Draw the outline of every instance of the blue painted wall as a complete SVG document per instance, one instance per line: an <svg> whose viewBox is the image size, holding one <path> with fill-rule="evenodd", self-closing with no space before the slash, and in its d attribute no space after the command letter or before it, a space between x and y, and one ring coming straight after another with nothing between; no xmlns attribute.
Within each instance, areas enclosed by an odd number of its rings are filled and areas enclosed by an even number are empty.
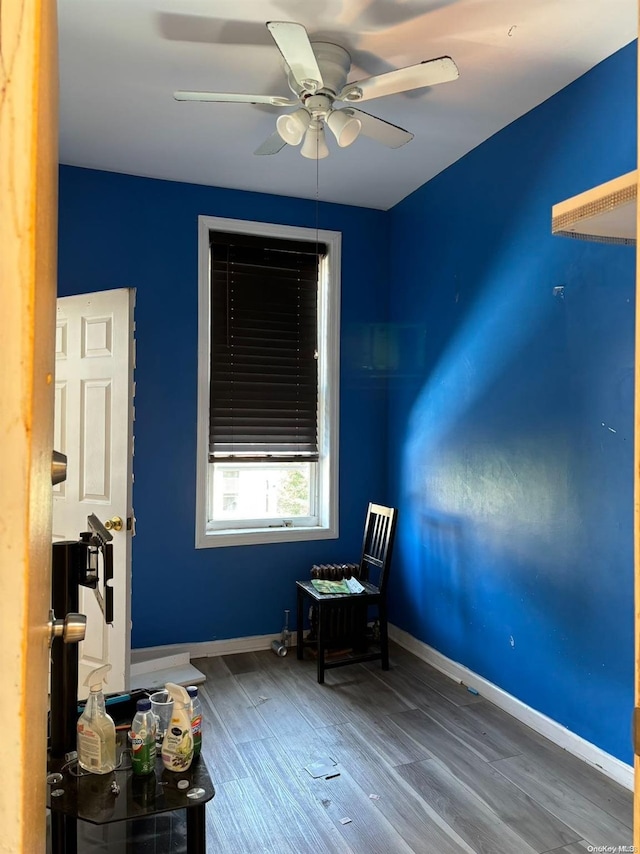
<svg viewBox="0 0 640 854"><path fill-rule="evenodd" d="M314 202L164 182L62 166L60 178L60 296L129 285L138 288L135 501L138 530L133 553L133 643L134 647L279 632L283 607L294 608L293 580L307 574L310 563L357 555L364 508L368 500L393 501L401 508L391 608L393 622L624 761L631 761L629 738L633 672L632 460L634 250L550 237L551 204L635 168L635 44L613 56L545 104L505 129L387 213L322 204L319 226L343 231L341 438L341 539L325 543L194 550L196 381L197 215L204 214L315 226Z"/></svg>
<svg viewBox="0 0 640 854"><path fill-rule="evenodd" d="M391 617L399 626L620 759L631 763L630 720L633 698L633 406L635 250L550 236L551 205L636 167L636 47L634 43L601 64L569 87L486 142L395 207L390 213L392 242L390 325L413 324L414 370L391 383L389 466L392 494L401 508Z"/></svg>
<svg viewBox="0 0 640 854"><path fill-rule="evenodd" d="M221 639L280 632L285 608L295 609L295 579L308 576L311 563L358 559L362 526L368 500L386 501L386 392L362 375L358 342L360 324L386 321L388 278L388 217L382 212L336 205L319 205L319 227L342 231L342 333L346 351L341 380L340 481L340 540L199 550L194 549L197 349L197 215L213 215L316 227L315 202L147 179L61 166L60 175L59 296L128 286L137 288L136 325L137 346L134 493L137 534L133 542L133 647Z"/></svg>

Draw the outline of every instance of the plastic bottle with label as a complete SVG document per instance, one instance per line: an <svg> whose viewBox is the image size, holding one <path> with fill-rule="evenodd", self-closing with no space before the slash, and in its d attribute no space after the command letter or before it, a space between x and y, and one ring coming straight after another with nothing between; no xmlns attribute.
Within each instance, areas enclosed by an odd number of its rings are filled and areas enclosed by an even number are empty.
<svg viewBox="0 0 640 854"><path fill-rule="evenodd" d="M151 709L151 700L143 698L137 701L137 710L132 723L130 734L132 770L135 775L147 775L155 772L156 756L156 721Z"/></svg>
<svg viewBox="0 0 640 854"><path fill-rule="evenodd" d="M170 721L163 740L161 753L164 766L167 770L179 772L185 771L190 767L193 757L193 740L191 716L191 698L184 687L168 682L165 687L173 700L173 709Z"/></svg>
<svg viewBox="0 0 640 854"><path fill-rule="evenodd" d="M194 745L194 750L193 759L197 758L201 752L202 738L202 724L203 720L202 713L202 705L198 695L198 686L187 686L187 692L191 699L191 712L192 730Z"/></svg>
<svg viewBox="0 0 640 854"><path fill-rule="evenodd" d="M96 774L106 774L113 771L116 763L115 728L114 721L106 711L102 684L112 665L105 665L90 672L84 684L91 689L83 712L77 723L77 740L78 762L82 768Z"/></svg>

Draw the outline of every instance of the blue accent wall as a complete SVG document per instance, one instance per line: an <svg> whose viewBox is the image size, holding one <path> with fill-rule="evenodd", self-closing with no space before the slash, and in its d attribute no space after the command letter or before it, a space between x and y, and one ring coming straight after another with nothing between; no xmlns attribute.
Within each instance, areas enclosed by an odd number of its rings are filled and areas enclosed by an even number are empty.
<svg viewBox="0 0 640 854"><path fill-rule="evenodd" d="M550 236L551 205L636 168L636 44L632 44L484 143L390 211L392 259L390 328L412 329L414 368L391 381L389 467L392 495L400 510L391 616L394 623L620 759L631 763L630 723L633 700L633 413L635 249Z"/></svg>
<svg viewBox="0 0 640 854"><path fill-rule="evenodd" d="M137 534L133 541L132 642L133 647L205 641L281 632L284 608L292 609L291 624L295 622L295 579L308 577L312 563L357 559L361 548L362 526L368 500L386 502L386 402L383 389L363 379L356 342L361 323L380 324L386 320L388 279L388 218L383 212L337 205L319 204L318 227L342 231L342 336L345 344L340 403L340 540L195 550L197 331L197 216L208 215L316 227L316 202L127 176L62 166L60 172L59 261L59 296L123 287L137 288L135 316L137 345L134 495Z"/></svg>

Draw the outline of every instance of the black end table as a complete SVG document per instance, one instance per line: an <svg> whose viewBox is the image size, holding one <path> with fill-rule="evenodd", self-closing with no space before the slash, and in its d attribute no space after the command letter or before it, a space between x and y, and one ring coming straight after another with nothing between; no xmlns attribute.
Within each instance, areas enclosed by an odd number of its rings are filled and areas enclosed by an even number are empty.
<svg viewBox="0 0 640 854"><path fill-rule="evenodd" d="M134 775L130 768L115 771L105 775L85 774L76 777L68 768L61 770L65 763L50 763L49 773L62 773L62 780L48 785L47 804L51 810L51 854L77 854L77 820L99 825L145 818L167 812L186 809L187 854L206 854L205 804L214 797L215 791L203 758L199 756L187 771L178 773L167 771L158 756L155 773L145 776ZM82 770L74 763L73 768L77 775ZM113 792L114 781L119 786L119 793Z"/></svg>

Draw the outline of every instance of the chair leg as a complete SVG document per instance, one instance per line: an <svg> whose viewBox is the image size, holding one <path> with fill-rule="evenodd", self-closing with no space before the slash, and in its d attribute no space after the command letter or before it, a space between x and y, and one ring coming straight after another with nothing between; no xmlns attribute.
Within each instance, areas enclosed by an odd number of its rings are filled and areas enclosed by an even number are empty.
<svg viewBox="0 0 640 854"><path fill-rule="evenodd" d="M324 648L325 620L325 614L324 609L321 604L318 604L317 609L317 616L318 620L317 631L317 680L320 685L324 683L324 668L325 663L324 656L325 652Z"/></svg>
<svg viewBox="0 0 640 854"><path fill-rule="evenodd" d="M304 646L303 635L303 612L304 596L302 591L299 587L297 593L297 642L296 646L297 656L298 661L303 659L303 650Z"/></svg>
<svg viewBox="0 0 640 854"><path fill-rule="evenodd" d="M368 645L367 633L368 615L368 607L365 605L351 609L350 618L353 621L351 627L355 634L353 646L356 652L363 653L367 651Z"/></svg>
<svg viewBox="0 0 640 854"><path fill-rule="evenodd" d="M388 625L386 607L385 603L379 602L380 643L381 659L382 670L389 670L389 659L388 636Z"/></svg>

